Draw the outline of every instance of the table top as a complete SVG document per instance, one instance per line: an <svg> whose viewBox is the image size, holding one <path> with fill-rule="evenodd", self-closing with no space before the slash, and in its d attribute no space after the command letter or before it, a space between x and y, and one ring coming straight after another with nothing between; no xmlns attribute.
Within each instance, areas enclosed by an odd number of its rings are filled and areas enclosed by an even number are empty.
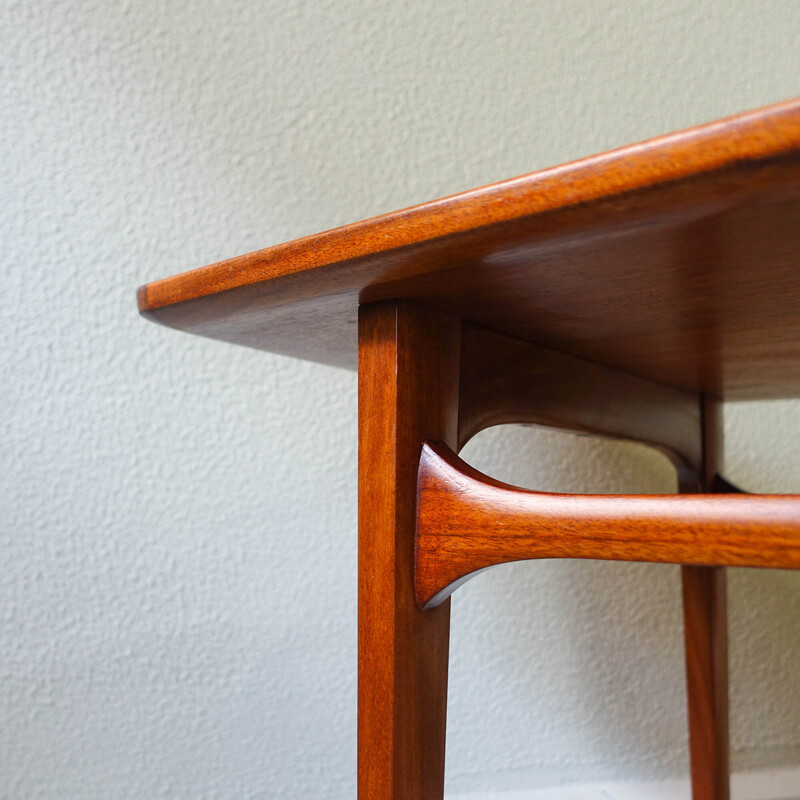
<svg viewBox="0 0 800 800"><path fill-rule="evenodd" d="M446 309L468 321L667 384L728 399L800 396L800 98L790 101L258 251L149 284L138 290L141 313L162 324L206 336L334 365L356 367L358 304L400 297Z"/></svg>

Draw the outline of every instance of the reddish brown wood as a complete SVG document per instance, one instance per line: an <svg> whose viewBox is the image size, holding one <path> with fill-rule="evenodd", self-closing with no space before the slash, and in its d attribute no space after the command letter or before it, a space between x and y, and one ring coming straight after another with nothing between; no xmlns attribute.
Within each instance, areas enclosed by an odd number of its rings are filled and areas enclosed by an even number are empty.
<svg viewBox="0 0 800 800"><path fill-rule="evenodd" d="M690 758L692 781L693 800L730 800L729 759L727 577L724 567L701 567L684 565L682 572ZM722 424L720 404L707 399L703 406L703 440L702 489L707 491L724 490L729 492L737 490L719 479L718 472L722 450ZM753 530L751 536L758 537L758 530Z"/></svg>
<svg viewBox="0 0 800 800"><path fill-rule="evenodd" d="M463 445L475 433L493 424L527 422L643 442L658 447L670 457L677 469L681 491L688 494L708 490L718 493L738 491L712 470L704 471L704 451L708 451L707 464L715 464L717 424L703 425L704 416L718 424L716 406L709 405L710 413L701 415L702 400L694 395L479 327L467 324L462 333L462 343L459 415L459 445ZM727 800L728 783L727 684L727 627L725 611L725 568L686 566L682 567L687 655L687 695L689 703L690 747L695 800Z"/></svg>
<svg viewBox="0 0 800 800"><path fill-rule="evenodd" d="M614 438L643 442L662 450L674 463L686 486L696 484L698 467L702 458L700 409L697 396L594 363L466 323L463 328L459 409L459 447L475 434L492 425L515 423L531 423Z"/></svg>
<svg viewBox="0 0 800 800"><path fill-rule="evenodd" d="M697 396L472 325L465 325L462 335L462 360L459 414L459 442L461 446L478 431L495 424L526 422L643 442L658 447L670 457L678 470L680 490L685 493L727 493L739 491L716 474L717 453L721 452L721 429L717 404L706 402L706 412L701 414L702 401ZM728 800L727 658L727 624L725 606L725 568L718 567L682 566L686 644L688 716L690 723L690 747L695 800Z"/></svg>
<svg viewBox="0 0 800 800"><path fill-rule="evenodd" d="M159 322L212 337L333 364L355 366L355 323L358 303L402 297L446 309L465 320L676 387L726 398L800 395L800 100L793 101L263 250L143 287L139 295L142 312Z"/></svg>
<svg viewBox="0 0 800 800"><path fill-rule="evenodd" d="M682 572L690 757L693 800L728 800L730 794L728 712L728 683L726 570L722 567L682 566Z"/></svg>
<svg viewBox="0 0 800 800"><path fill-rule="evenodd" d="M359 627L358 796L363 800L440 800L443 792L449 622L449 602L432 612L421 612L415 605L413 579L416 474L421 442L430 435L456 444L460 322L445 315L406 303L390 302L361 308L359 322Z"/></svg>
<svg viewBox="0 0 800 800"><path fill-rule="evenodd" d="M441 794L447 661L447 604L423 614L413 604L414 485L420 442L427 437L455 448L484 426L512 421L527 421L652 443L668 453L679 469L682 492L720 487L709 423L701 440L698 395L721 398L800 396L800 99L284 244L141 287L139 310L158 322L202 335L337 365L360 366L360 504L359 787L361 798L437 797ZM597 557L707 564L798 566L796 500L781 498L562 498L522 493L465 469L447 500L476 523L487 524L475 503L489 498L510 515L502 536L484 526L469 546L486 545L480 557L458 543L455 561L445 556L454 539L423 524L418 553L423 602L463 568L520 557ZM691 752L695 800L727 800L727 724L724 571L715 567L683 566ZM548 513L547 534L524 515ZM443 513L427 503L425 513L440 521Z"/></svg>
<svg viewBox="0 0 800 800"><path fill-rule="evenodd" d="M496 564L538 558L578 558L687 564L800 568L800 496L710 495L664 495L658 496L566 495L532 492L500 483L474 470L443 444L426 444L421 454L417 490L417 523L415 593L419 607L433 607L444 600L465 578Z"/></svg>

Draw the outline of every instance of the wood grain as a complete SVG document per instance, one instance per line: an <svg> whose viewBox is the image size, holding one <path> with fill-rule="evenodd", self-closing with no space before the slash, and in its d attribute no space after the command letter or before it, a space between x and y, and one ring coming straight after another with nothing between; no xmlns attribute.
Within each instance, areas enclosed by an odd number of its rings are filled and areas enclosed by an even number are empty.
<svg viewBox="0 0 800 800"><path fill-rule="evenodd" d="M456 444L460 323L446 315L404 303L390 303L362 307L359 320L359 539L358 797L364 800L439 800L443 794L449 627L449 602L430 612L421 612L415 604L413 582L416 475L421 442L431 436Z"/></svg>
<svg viewBox="0 0 800 800"><path fill-rule="evenodd" d="M443 444L427 443L421 454L417 490L417 520L415 594L419 607L430 608L442 602L464 580L482 570L501 563L540 558L579 558L680 564L800 568L800 496L776 495L667 495L657 496L563 495L525 491L494 480L473 469Z"/></svg>
<svg viewBox="0 0 800 800"><path fill-rule="evenodd" d="M401 297L447 310L464 320L684 390L726 398L796 396L800 391L800 102L796 100L269 248L142 287L139 298L141 313L167 325L225 340L338 365L355 367L357 305Z"/></svg>
<svg viewBox="0 0 800 800"><path fill-rule="evenodd" d="M462 342L459 417L459 445L489 425L526 422L647 443L665 452L676 466L681 493L741 493L718 474L722 431L718 403L597 364L468 324L462 332ZM724 567L682 566L690 755L694 800L729 800L726 575Z"/></svg>
<svg viewBox="0 0 800 800"><path fill-rule="evenodd" d="M142 314L160 323L197 334L330 364L359 368L359 793L362 800L441 798L443 785L449 604L445 599L458 582L486 566L523 558L574 557L682 563L693 789L695 800L728 800L725 565L800 567L800 502L794 497L704 496L691 493L728 489L720 478L713 399L800 397L800 103L798 99L259 251L141 287L138 298ZM515 421L531 422L655 444L677 464L681 497L611 497L543 495L499 484L469 468L451 452L484 426ZM445 444L427 447L418 459L424 439Z"/></svg>
<svg viewBox="0 0 800 800"><path fill-rule="evenodd" d="M683 565L682 570L682 583L690 759L693 800L730 800L728 676L727 574L724 567L693 566ZM737 489L719 477L723 447L723 428L720 404L706 397L702 407L702 438L703 450L700 491L738 493ZM695 484L681 487L683 491L696 491ZM752 536L757 537L759 532L753 529ZM800 506L797 519L800 524Z"/></svg>
<svg viewBox="0 0 800 800"><path fill-rule="evenodd" d="M459 448L478 432L495 424L528 423L649 444L664 452L674 464L684 485L697 487L699 466L702 460L700 406L696 395L476 326L467 324L463 327L459 408Z"/></svg>
<svg viewBox="0 0 800 800"><path fill-rule="evenodd" d="M727 574L724 567L682 566L682 575L690 759L693 800L729 800L730 794L728 686Z"/></svg>

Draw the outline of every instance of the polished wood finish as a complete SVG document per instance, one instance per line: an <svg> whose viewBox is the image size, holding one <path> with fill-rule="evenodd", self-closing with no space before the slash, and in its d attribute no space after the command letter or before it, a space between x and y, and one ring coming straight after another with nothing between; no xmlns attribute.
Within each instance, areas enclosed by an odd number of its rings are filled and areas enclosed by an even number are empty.
<svg viewBox="0 0 800 800"><path fill-rule="evenodd" d="M476 326L465 323L462 336L459 418L459 447L463 446L477 432L493 425L516 423L530 423L612 438L646 443L663 451L675 465L685 486L698 485L698 468L702 460L700 407L696 395Z"/></svg>
<svg viewBox="0 0 800 800"><path fill-rule="evenodd" d="M449 623L449 602L430 613L418 610L414 598L415 483L421 441L431 436L456 444L460 323L446 315L402 302L392 302L362 307L359 319L359 553L358 797L362 800L430 800L443 797Z"/></svg>
<svg viewBox="0 0 800 800"><path fill-rule="evenodd" d="M730 800L728 702L728 666L727 575L724 567L682 566L682 577L690 758L693 800Z"/></svg>
<svg viewBox="0 0 800 800"><path fill-rule="evenodd" d="M717 400L800 396L800 103L799 99L283 244L144 286L138 296L141 314L171 327L271 351L359 369L359 797L363 800L440 800L443 790L450 591L477 570L523 558L598 558L682 564L693 800L728 800L727 644L724 565L800 568L800 498L741 495L721 478ZM564 496L523 491L482 476L454 454L479 429L508 422L527 422L651 444L667 454L677 468L681 495L665 497Z"/></svg>
<svg viewBox="0 0 800 800"><path fill-rule="evenodd" d="M682 582L690 757L693 800L730 800L728 680L727 576L725 568L683 565L681 573ZM736 493L737 489L723 480L717 472L721 467L723 429L720 404L706 397L702 405L702 433L703 455L701 466L701 491ZM681 486L683 491L695 491L695 484ZM800 512L796 516L800 525ZM757 529L751 535L758 536Z"/></svg>
<svg viewBox="0 0 800 800"><path fill-rule="evenodd" d="M142 313L166 325L225 340L338 365L356 365L356 318L357 304L401 297L449 310L462 319L685 390L730 398L800 395L800 100L796 100L280 245L144 286L139 294Z"/></svg>
<svg viewBox="0 0 800 800"><path fill-rule="evenodd" d="M433 607L444 600L465 578L494 565L527 559L572 558L708 565L800 568L800 497L783 495L661 495L657 496L569 495L533 492L509 486L479 473L440 443L426 443L421 454L417 490L417 522L415 596L420 607Z"/></svg>
<svg viewBox="0 0 800 800"><path fill-rule="evenodd" d="M492 425L524 422L646 443L666 453L677 469L681 493L735 493L739 491L716 472L722 437L718 403L600 365L466 323L462 335L459 413L459 446L463 446L475 433ZM729 796L728 754L726 573L723 567L682 566L686 651L689 736L695 800L726 800Z"/></svg>

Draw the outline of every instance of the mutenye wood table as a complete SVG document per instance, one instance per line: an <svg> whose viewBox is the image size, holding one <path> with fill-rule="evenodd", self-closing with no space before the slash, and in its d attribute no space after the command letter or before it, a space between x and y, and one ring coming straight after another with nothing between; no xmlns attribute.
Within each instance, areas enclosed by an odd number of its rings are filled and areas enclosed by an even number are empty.
<svg viewBox="0 0 800 800"><path fill-rule="evenodd" d="M800 99L289 242L146 285L138 293L144 316L179 330L328 364L359 368L359 542L358 793L361 800L437 800L443 793L450 595L468 577L499 563L538 558L609 559L682 564L691 770L694 800L727 800L729 793L725 566L800 568L800 496L744 494L721 477L720 403L729 399L800 397ZM663 496L548 495L507 486L472 469L456 455L468 439L489 426L520 421L649 444L668 454L677 469L679 494Z"/></svg>

